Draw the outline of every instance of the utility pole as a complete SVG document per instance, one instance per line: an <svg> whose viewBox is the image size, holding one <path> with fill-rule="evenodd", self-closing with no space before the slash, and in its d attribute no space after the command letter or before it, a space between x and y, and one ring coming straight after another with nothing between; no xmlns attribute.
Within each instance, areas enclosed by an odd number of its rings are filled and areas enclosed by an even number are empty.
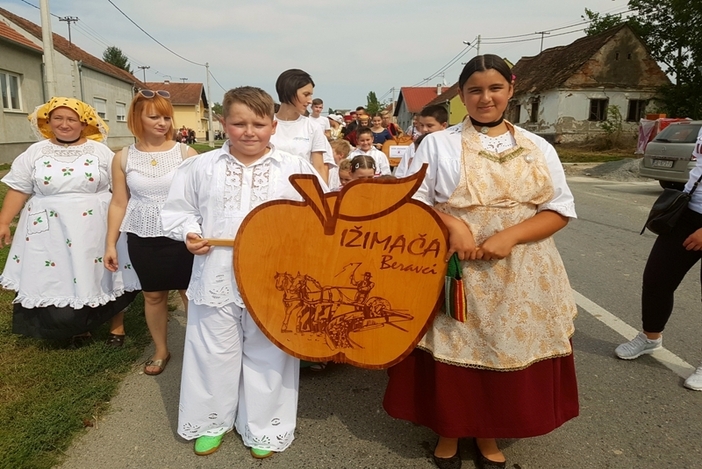
<svg viewBox="0 0 702 469"><path fill-rule="evenodd" d="M394 85L391 89L392 96L391 100L393 113L394 116L395 110L395 88Z"/></svg>
<svg viewBox="0 0 702 469"><path fill-rule="evenodd" d="M138 66L137 68L142 69L143 71L144 77L144 81L146 84L146 70L150 68L150 66Z"/></svg>
<svg viewBox="0 0 702 469"><path fill-rule="evenodd" d="M542 31L538 32L538 31L533 34L539 34L541 35L541 39L540 54L543 50L543 47L544 35L547 35L551 33L547 31Z"/></svg>
<svg viewBox="0 0 702 469"><path fill-rule="evenodd" d="M214 138L213 119L212 115L213 111L212 106L213 106L212 97L210 90L210 81L209 64L210 63L206 62L205 67L206 67L207 81L207 88L208 110L208 121L209 129L208 136L209 146L214 149Z"/></svg>
<svg viewBox="0 0 702 469"><path fill-rule="evenodd" d="M184 83L189 79L186 77L183 77L179 78L183 81L181 82Z"/></svg>
<svg viewBox="0 0 702 469"><path fill-rule="evenodd" d="M477 36L476 45L476 56L481 54L480 53L481 35L479 35ZM468 41L461 41L467 46L471 46L471 43Z"/></svg>
<svg viewBox="0 0 702 469"><path fill-rule="evenodd" d="M69 43L72 44L71 33L71 24L72 22L76 22L80 19L79 18L70 16L65 16L67 17L59 17L59 21L63 22L67 22L68 28L68 33Z"/></svg>
<svg viewBox="0 0 702 469"><path fill-rule="evenodd" d="M42 32L43 51L45 71L46 90L49 98L56 97L56 83L54 62L53 49L54 51L50 17L49 0L40 0L40 8Z"/></svg>

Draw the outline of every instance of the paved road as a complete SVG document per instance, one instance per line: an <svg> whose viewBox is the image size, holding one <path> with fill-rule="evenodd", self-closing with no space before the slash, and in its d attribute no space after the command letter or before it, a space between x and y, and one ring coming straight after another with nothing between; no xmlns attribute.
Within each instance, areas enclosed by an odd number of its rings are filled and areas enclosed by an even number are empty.
<svg viewBox="0 0 702 469"><path fill-rule="evenodd" d="M702 468L702 393L684 390L681 377L651 355L629 363L614 358L612 350L624 338L612 328L612 316L637 329L640 325L639 312L641 273L654 236L638 234L648 209L660 190L656 183L616 183L577 177L568 179L576 197L579 219L557 235L557 241L582 307L576 322L577 331L574 338L581 402L581 416L548 435L531 439L501 441L511 467L525 469L555 469ZM361 370L342 365L331 366L325 373L301 372L298 428L292 448L265 461L254 461L234 433L227 435L220 451L204 458L193 455L191 445L175 435L181 358L176 352L163 375L153 378L142 375L139 367L125 379L118 396L113 400L111 413L101 419L97 427L89 429L68 452L64 468L74 469L267 467L274 468L433 468L430 455L436 437L427 429L391 419L382 411L381 400L386 381L385 372ZM665 346L676 357L696 366L702 361L699 266L688 275L677 296L676 309L665 336ZM184 316L177 311L168 327L174 351L181 349L184 335ZM470 442L464 441L461 450L464 468L473 468Z"/></svg>

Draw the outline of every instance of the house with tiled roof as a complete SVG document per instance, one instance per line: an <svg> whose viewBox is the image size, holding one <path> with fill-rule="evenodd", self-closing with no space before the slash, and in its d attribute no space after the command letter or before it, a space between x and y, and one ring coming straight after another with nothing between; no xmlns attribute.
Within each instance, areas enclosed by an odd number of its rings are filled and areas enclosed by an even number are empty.
<svg viewBox="0 0 702 469"><path fill-rule="evenodd" d="M134 140L126 125L127 110L136 88L143 88L144 84L131 74L90 54L58 34L53 33L56 91L57 95L77 98L93 106L105 120L110 130L107 144L114 149L134 142ZM40 26L26 19L0 8L0 22L5 33L1 36L3 40L13 44L17 60L5 60L6 56L1 54L0 71L15 77L18 87L13 96L18 105L18 109L3 107L0 127L4 126L6 121L19 121L18 117L23 116L26 126L20 131L0 141L0 162L8 162L18 155L18 149L24 149L36 141L29 130L27 118L36 106L50 99L44 85L43 70L39 65L41 87L37 87L35 75L21 68L21 64L39 54L40 63L43 56L42 49L42 31Z"/></svg>
<svg viewBox="0 0 702 469"><path fill-rule="evenodd" d="M401 87L394 112L398 125L404 130L412 125L413 115L419 113L425 105L447 90L449 88L438 84L436 87Z"/></svg>
<svg viewBox="0 0 702 469"><path fill-rule="evenodd" d="M576 142L602 135L602 122L606 120L616 106L622 116L624 130L633 134L636 130L640 118L656 107L657 90L670 82L641 39L625 24L595 35L581 38L568 45L550 48L533 57L523 57L514 66L512 70L516 78L513 97L507 112L507 119L556 143Z"/></svg>
<svg viewBox="0 0 702 469"><path fill-rule="evenodd" d="M168 91L171 95L170 99L174 109L174 119L176 128L183 128L195 130L197 140L201 142L207 140L208 118L208 106L209 106L204 87L202 83L175 83L168 80L163 82L148 82L144 84L146 88L156 91L161 90Z"/></svg>
<svg viewBox="0 0 702 469"><path fill-rule="evenodd" d="M442 93L426 104L425 106L435 105L439 104L445 106L448 112L449 117L448 124L450 126L457 124L463 121L467 113L466 109L461 100L459 94L459 90L458 81L455 84L448 88Z"/></svg>

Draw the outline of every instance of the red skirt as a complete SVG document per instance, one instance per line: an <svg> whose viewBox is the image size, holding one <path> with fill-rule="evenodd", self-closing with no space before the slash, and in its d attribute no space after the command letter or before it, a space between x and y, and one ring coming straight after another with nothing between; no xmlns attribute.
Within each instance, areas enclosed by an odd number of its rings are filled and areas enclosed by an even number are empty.
<svg viewBox="0 0 702 469"><path fill-rule="evenodd" d="M523 438L546 434L579 414L577 385L573 355L540 361L523 370L506 372L455 366L436 361L431 354L416 348L406 359L388 370L389 380L383 403L384 408L390 416L425 426L444 437Z"/></svg>

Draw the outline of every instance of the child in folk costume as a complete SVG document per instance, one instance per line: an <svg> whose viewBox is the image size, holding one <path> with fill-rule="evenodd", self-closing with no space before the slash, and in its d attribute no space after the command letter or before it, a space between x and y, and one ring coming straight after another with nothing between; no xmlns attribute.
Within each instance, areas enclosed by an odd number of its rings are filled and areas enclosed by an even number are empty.
<svg viewBox="0 0 702 469"><path fill-rule="evenodd" d="M277 150L269 141L276 128L273 99L264 91L253 87L241 87L226 92L223 101L225 131L229 138L222 147L186 161L178 168L161 215L164 232L171 238L182 240L195 256L191 281L187 292L188 310L179 411L178 434L187 440L196 439L194 450L197 455L210 454L218 449L225 433L235 427L254 458L264 458L286 449L293 441L296 419L300 361L277 348L259 329L246 308L237 287L233 272L231 247L209 246L206 238L234 238L245 216L258 205L273 199L303 200L287 179L293 174L317 174L312 165L300 157Z"/></svg>
<svg viewBox="0 0 702 469"><path fill-rule="evenodd" d="M522 438L546 434L579 414L578 395L571 341L577 310L565 269L551 236L576 216L574 202L555 149L542 138L504 122L503 115L513 91L511 71L502 58L490 54L469 60L459 78L459 95L470 116L462 124L425 136L408 171L414 174L424 163L428 163L427 174L415 197L434 207L449 231L449 254L455 252L461 261L467 320L462 323L444 314L437 315L425 337L405 360L391 368L383 406L391 416L427 426L439 435L433 458L439 469L461 467L457 438L473 436L478 468L506 468L505 458L497 445L496 438Z"/></svg>

